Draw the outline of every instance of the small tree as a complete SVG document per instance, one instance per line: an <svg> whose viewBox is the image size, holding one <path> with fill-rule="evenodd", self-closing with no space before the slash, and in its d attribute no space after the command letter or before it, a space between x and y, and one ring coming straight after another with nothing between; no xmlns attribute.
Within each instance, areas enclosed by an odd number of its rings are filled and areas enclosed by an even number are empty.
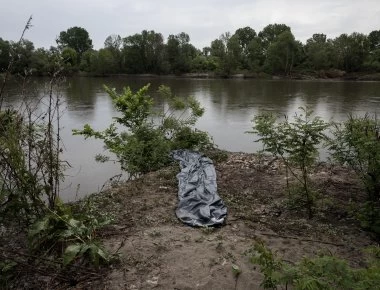
<svg viewBox="0 0 380 290"><path fill-rule="evenodd" d="M332 157L339 162L343 164L348 164L356 173L365 187L367 192L367 205L361 218L366 225L380 234L380 122L374 117L367 114L363 117L355 117L350 115L347 121L341 124L334 124L333 134L335 138L329 141Z"/></svg>
<svg viewBox="0 0 380 290"><path fill-rule="evenodd" d="M294 121L290 121L286 115L284 122L276 123L276 118L272 113L267 113L255 116L253 120L254 125L252 133L258 134L261 138L256 141L261 141L265 146L263 150L281 158L286 166L286 167L296 179L298 187L305 199L305 206L307 207L309 218L313 216L313 211L315 195L311 188L309 175L312 167L318 155L318 147L326 137L323 131L330 125L317 117L311 118L313 112L312 109L300 107L301 113L295 114ZM289 191L289 184L287 184Z"/></svg>
<svg viewBox="0 0 380 290"><path fill-rule="evenodd" d="M124 89L121 94L105 86L105 89L112 99L116 108L122 115L114 118L115 120L108 128L103 131L96 131L92 129L90 125L86 124L82 130L73 130L74 135L83 135L85 138L92 137L103 140L106 148L111 152L115 154L122 169L128 172L131 176L135 176L156 170L166 165L170 162L169 154L171 150L178 149L195 149L200 150L205 149L211 145L210 139L207 133L197 130L193 128L197 119L203 115L204 110L200 105L198 101L191 97L184 99L179 98L172 93L169 87L164 86L160 86L158 92L167 102L165 111L157 113L153 111L153 99L148 96L149 85L142 88L134 94L129 87ZM97 155L97 161L108 161L109 157L102 155ZM127 129L127 131L118 131L120 125Z"/></svg>

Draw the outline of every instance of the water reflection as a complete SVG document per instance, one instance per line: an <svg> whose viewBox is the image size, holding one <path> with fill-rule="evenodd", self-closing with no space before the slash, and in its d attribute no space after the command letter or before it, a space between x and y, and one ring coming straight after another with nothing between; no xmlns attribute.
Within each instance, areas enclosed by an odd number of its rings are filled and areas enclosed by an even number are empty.
<svg viewBox="0 0 380 290"><path fill-rule="evenodd" d="M104 91L103 84L121 91L124 86L130 86L134 91L149 83L151 84L149 94L156 100L156 109L161 110L165 105L156 92L160 84L164 84L171 87L174 93L180 96L194 95L206 109L205 115L196 123L199 129L208 131L213 137L215 142L220 148L232 151L254 152L261 148L259 144L253 142L254 136L243 133L251 129L251 120L255 114L265 111L272 111L281 115L286 114L292 116L299 106L309 105L320 117L327 121L333 120L337 121L345 119L349 112L360 114L367 112L380 114L380 83L376 82L299 81L270 80L214 79L146 78L111 77L113 78L72 78L67 80L67 84L62 91L62 98L65 109L61 122L63 126L62 135L65 145L64 157L73 167L66 172L67 176L64 186L63 196L65 200L73 200L76 194L82 196L87 193L96 191L112 176L120 173L119 165L110 163L104 164L99 164L94 161L94 156L98 153L104 151L102 143L97 140L85 140L80 136L72 136L71 129L76 128L81 129L85 123L89 123L96 129L102 130L111 122L116 113L112 105L112 101ZM19 92L16 85L9 87L7 101L10 106L20 102ZM36 79L31 84L34 91L42 91L45 86L42 79Z"/></svg>

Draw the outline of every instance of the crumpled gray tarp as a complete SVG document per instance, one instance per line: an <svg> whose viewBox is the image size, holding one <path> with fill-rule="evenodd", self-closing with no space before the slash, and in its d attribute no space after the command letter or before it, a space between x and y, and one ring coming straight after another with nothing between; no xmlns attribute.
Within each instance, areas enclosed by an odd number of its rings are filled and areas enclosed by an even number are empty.
<svg viewBox="0 0 380 290"><path fill-rule="evenodd" d="M193 226L211 226L223 224L227 214L227 208L217 193L216 172L212 161L207 157L196 152L185 150L176 150L171 153L172 158L180 162L181 172L177 176L179 183L179 188L178 193L179 201L176 213L177 217L184 223Z"/></svg>

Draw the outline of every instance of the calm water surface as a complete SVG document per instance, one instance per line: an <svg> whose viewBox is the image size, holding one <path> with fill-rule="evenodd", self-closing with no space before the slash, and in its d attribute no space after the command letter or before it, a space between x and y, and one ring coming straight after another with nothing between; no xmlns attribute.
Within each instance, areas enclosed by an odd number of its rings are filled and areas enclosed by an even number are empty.
<svg viewBox="0 0 380 290"><path fill-rule="evenodd" d="M146 84L151 83L151 91L150 95L156 99L157 109L163 106L162 101L156 96L155 92L160 84L169 85L178 96L195 96L206 109L204 116L197 122L197 127L202 130L208 131L219 148L234 151L254 152L260 149L260 145L253 142L255 137L244 132L251 129L251 119L255 114L265 111L271 111L281 114L293 115L299 106L307 105L311 107L315 113L327 121L333 120L337 121L345 119L348 113L363 114L367 112L380 114L380 82L305 81L269 80L180 79L166 78L131 78L119 77L115 78L76 78L68 79L62 93L64 111L61 122L63 128L62 133L65 149L63 158L71 164L71 168L67 170L62 192L63 200L73 200L89 193L98 191L109 178L120 173L119 165L111 163L102 164L94 161L94 156L104 151L101 141L89 139L85 140L80 136L72 136L71 130L75 128L80 129L87 123L92 125L96 129L103 129L109 124L116 113L109 97L103 90L103 83L119 90L124 86L129 86L133 89L137 89ZM19 101L19 91L16 86L9 86L7 105L16 105ZM38 91L43 87L44 79L34 80L34 86Z"/></svg>

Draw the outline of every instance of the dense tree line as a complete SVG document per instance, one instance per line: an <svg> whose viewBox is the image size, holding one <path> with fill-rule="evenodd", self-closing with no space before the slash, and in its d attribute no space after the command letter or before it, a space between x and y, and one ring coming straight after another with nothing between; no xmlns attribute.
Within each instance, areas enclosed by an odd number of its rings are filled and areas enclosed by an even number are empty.
<svg viewBox="0 0 380 290"><path fill-rule="evenodd" d="M123 38L119 35L109 35L104 42L104 47L98 50L93 49L92 41L87 31L80 27L73 27L61 32L56 40L57 46L49 49L41 48L36 49L31 41L25 40L19 43L5 40L0 37L0 72L5 71L11 59L13 59L12 73L17 74L33 73L37 75L46 75L60 68L69 73L81 71L99 75L122 73L139 74L147 73L158 74L178 74L196 72L213 72L219 75L225 76L236 73L262 73L288 75L295 72L342 70L348 72L380 72L380 30L373 31L367 35L359 33L343 34L333 39L328 39L324 33L313 34L304 44L294 38L290 27L284 24L271 24L264 27L258 34L253 28L247 27L237 29L234 34L227 32L211 42L209 46L199 50L191 44L189 35L183 32L175 35L169 35L166 41L161 33L146 30Z"/></svg>

